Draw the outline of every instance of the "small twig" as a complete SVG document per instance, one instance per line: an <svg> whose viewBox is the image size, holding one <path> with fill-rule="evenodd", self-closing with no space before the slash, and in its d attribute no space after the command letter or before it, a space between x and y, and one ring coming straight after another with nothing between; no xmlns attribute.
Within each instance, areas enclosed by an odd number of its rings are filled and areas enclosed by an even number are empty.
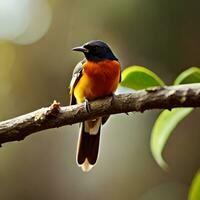
<svg viewBox="0 0 200 200"><path fill-rule="evenodd" d="M159 87L151 88L147 90L142 90L127 94L116 95L115 98L109 97L95 101L90 103L91 112L88 113L84 105L86 104L72 105L74 106L60 107L59 103L55 102L49 107L43 108L27 114L5 121L0 122L0 144L12 141L18 141L22 140L27 136L33 133L39 132L39 131L52 128L59 127L76 123L97 117L107 115L121 113L126 113L135 111L138 112L142 112L146 110L155 109L171 109L177 107L200 107L200 84L189 84L187 85L174 86L164 87Z"/></svg>

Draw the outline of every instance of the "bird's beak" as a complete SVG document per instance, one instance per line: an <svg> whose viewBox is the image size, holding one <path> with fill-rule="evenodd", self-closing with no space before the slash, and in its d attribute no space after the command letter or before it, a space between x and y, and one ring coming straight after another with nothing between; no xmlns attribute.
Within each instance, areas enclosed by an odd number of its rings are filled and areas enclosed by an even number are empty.
<svg viewBox="0 0 200 200"><path fill-rule="evenodd" d="M84 53L88 53L89 51L89 50L82 46L78 47L76 47L71 50L75 51L79 51Z"/></svg>

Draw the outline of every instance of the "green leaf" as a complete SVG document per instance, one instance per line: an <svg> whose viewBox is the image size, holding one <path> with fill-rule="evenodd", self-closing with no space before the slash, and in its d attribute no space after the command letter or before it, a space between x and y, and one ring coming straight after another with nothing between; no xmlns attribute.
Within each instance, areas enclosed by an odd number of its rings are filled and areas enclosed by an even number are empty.
<svg viewBox="0 0 200 200"><path fill-rule="evenodd" d="M176 109L172 109L172 111L166 110L163 111L157 119L152 130L150 144L152 153L156 161L163 169L167 169L167 165L162 156L162 152L167 141L170 135L180 121L190 113L193 109L194 108L174 108Z"/></svg>
<svg viewBox="0 0 200 200"><path fill-rule="evenodd" d="M200 169L195 176L195 177L192 182L192 184L190 188L189 193L188 200L200 200Z"/></svg>
<svg viewBox="0 0 200 200"><path fill-rule="evenodd" d="M154 73L148 69L144 67L138 66L133 66L125 69L122 73L122 79L120 85L126 87L136 90L145 89L150 87L159 86L163 86L164 84L164 82Z"/></svg>
<svg viewBox="0 0 200 200"><path fill-rule="evenodd" d="M172 132L180 121L188 115L190 114L193 109L194 108L176 108L171 111L165 110L161 113L154 125L151 136L151 150L154 157L156 161L163 169L167 169L167 165L162 156L162 152L164 148L166 143L170 136ZM184 84L195 83L200 82L200 68L196 67L191 67L180 74L177 78L174 83L176 85L180 84Z"/></svg>
<svg viewBox="0 0 200 200"><path fill-rule="evenodd" d="M192 67L182 72L176 79L174 83L176 85L183 84L196 83L200 82L200 68L198 67Z"/></svg>

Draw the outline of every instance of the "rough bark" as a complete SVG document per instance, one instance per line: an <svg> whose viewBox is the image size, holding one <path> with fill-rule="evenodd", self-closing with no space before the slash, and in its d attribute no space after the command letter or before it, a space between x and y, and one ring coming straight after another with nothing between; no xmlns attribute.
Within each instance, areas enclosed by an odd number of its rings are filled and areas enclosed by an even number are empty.
<svg viewBox="0 0 200 200"><path fill-rule="evenodd" d="M171 86L161 87L157 87L145 90L136 91L132 93L126 94L122 94L111 97L90 102L91 112L90 110L89 114L85 108L85 103L71 106L61 107L59 103L55 102L49 107L43 108L27 114L8 120L0 122L0 144L12 141L18 141L22 140L27 136L34 133L38 132L42 130L69 125L100 116L103 116L112 114L134 112L142 112L146 110L157 109L171 109L177 107L200 107L200 84L189 84L187 85Z"/></svg>

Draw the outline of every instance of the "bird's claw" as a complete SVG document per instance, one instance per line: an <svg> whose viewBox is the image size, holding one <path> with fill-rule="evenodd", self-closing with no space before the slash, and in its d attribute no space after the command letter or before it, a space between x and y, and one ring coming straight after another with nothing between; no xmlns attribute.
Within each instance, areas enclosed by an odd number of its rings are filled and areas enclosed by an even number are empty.
<svg viewBox="0 0 200 200"><path fill-rule="evenodd" d="M91 109L90 102L88 101L89 100L85 98L85 108L88 113L92 112L91 111Z"/></svg>

